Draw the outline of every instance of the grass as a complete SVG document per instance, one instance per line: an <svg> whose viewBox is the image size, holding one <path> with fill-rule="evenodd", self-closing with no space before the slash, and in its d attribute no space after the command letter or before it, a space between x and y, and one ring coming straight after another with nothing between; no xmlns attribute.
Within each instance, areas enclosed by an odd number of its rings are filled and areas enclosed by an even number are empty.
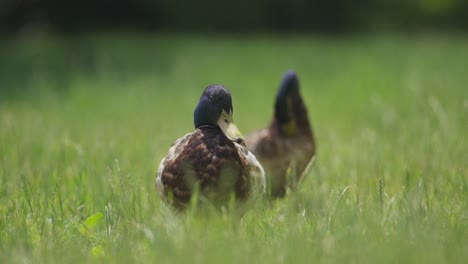
<svg viewBox="0 0 468 264"><path fill-rule="evenodd" d="M310 263L315 261L333 263L462 263L468 259L468 74L468 39L454 36L388 36L331 38L308 36L265 36L259 37L106 35L108 36L52 37L0 41L0 226L0 262L98 262L223 263ZM283 200L259 202L240 219L234 212L200 214L195 209L179 216L164 205L155 192L154 181L158 163L166 153L172 141L193 129L192 113L203 88L212 83L222 83L232 91L236 122L243 133L265 126L271 117L273 100L282 73L290 67L298 71L302 85L302 92L318 139L318 160L298 190Z"/></svg>

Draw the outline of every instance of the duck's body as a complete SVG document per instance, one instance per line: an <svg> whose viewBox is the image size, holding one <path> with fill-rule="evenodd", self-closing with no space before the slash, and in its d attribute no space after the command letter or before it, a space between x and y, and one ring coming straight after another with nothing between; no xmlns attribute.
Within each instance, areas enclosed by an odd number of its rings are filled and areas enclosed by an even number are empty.
<svg viewBox="0 0 468 264"><path fill-rule="evenodd" d="M281 197L285 195L287 189L295 187L312 163L315 157L316 151L316 146L313 133L310 124L306 108L299 92L299 82L296 73L292 71L288 71L284 76L277 95L275 105L275 111L273 119L268 127L247 135L245 142L248 148L257 158L265 169L267 177L267 183L269 191L273 197Z"/></svg>
<svg viewBox="0 0 468 264"><path fill-rule="evenodd" d="M264 172L262 167L251 152L242 144L242 139L236 127L232 128L232 106L220 107L227 102L219 103L216 92L222 88L210 89L211 85L205 91L195 112L195 131L186 135L182 138L175 141L166 157L161 161L156 178L156 188L163 199L178 208L183 208L190 200L194 192L197 191L200 199L207 201L215 205L222 205L227 203L232 195L239 201L245 200L253 192L264 192L265 184ZM229 94L229 105L231 99Z"/></svg>

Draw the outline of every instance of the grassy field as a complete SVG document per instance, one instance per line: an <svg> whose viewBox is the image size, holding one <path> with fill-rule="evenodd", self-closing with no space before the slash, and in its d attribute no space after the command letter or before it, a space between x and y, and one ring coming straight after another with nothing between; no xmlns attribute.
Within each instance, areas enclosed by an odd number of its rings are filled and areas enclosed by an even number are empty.
<svg viewBox="0 0 468 264"><path fill-rule="evenodd" d="M307 37L184 36L107 35L97 36L2 39L0 43L0 263L96 262L219 263L311 263L315 261L330 263L463 263L468 257L468 38L441 36ZM318 142L318 160L298 190L282 200L257 202L241 219L235 212L211 213L189 210L184 216L174 213L162 203L155 191L154 182L157 166L173 141L193 129L193 110L204 88L210 83L222 83L232 91L236 123L244 134L267 124L271 117L274 96L283 72L293 68L299 73L302 89Z"/></svg>

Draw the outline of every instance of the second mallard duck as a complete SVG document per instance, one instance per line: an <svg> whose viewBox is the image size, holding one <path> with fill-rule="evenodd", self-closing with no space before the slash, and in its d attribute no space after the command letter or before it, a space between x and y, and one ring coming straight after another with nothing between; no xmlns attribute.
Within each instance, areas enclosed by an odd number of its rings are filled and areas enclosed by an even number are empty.
<svg viewBox="0 0 468 264"><path fill-rule="evenodd" d="M247 135L245 142L249 150L253 152L265 169L267 177L268 192L275 197L281 197L285 195L288 188L294 188L301 179L315 159L316 151L316 145L313 132L308 117L307 110L299 91L299 81L297 75L294 71L289 71L285 73L277 94L275 103L273 119L268 127Z"/></svg>

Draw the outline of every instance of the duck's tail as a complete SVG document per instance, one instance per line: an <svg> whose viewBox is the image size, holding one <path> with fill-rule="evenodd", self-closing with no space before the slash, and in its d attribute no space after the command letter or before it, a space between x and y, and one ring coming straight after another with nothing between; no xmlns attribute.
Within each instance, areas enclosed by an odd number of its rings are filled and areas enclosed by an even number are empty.
<svg viewBox="0 0 468 264"><path fill-rule="evenodd" d="M274 119L272 125L277 127L282 136L291 137L301 134L312 136L312 133L306 108L299 91L299 80L295 71L289 70L284 75L276 97Z"/></svg>

